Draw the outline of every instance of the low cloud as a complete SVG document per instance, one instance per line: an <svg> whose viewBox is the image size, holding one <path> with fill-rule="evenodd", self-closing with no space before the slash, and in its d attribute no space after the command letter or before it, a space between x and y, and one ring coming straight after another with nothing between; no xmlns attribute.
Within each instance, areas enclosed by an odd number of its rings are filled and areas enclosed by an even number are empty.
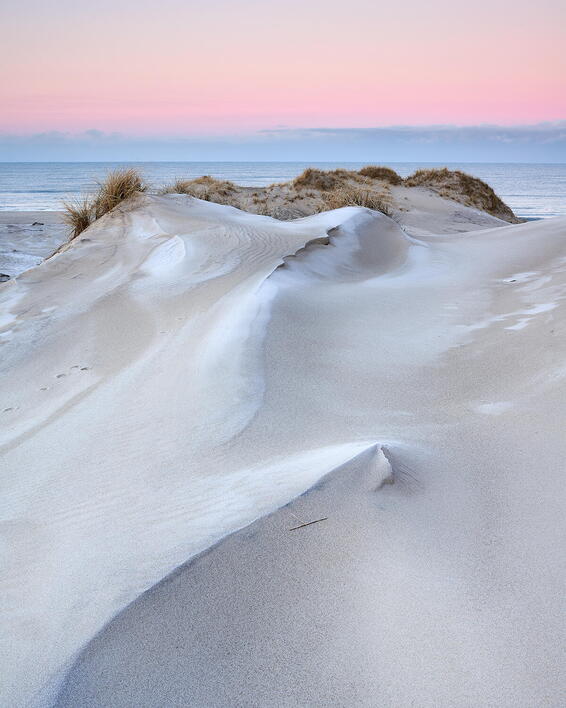
<svg viewBox="0 0 566 708"><path fill-rule="evenodd" d="M333 139L340 140L347 138L365 141L372 140L376 141L389 140L411 143L418 142L445 144L455 144L480 141L512 144L533 144L566 143L566 120L528 125L504 126L485 124L473 126L440 125L424 126L393 126L374 128L319 128L298 130L288 129L264 130L260 133L274 138L295 139Z"/></svg>
<svg viewBox="0 0 566 708"><path fill-rule="evenodd" d="M118 133L108 133L94 128L77 134L51 131L29 135L0 134L0 152L2 161L55 161L78 160L129 161L163 160L167 161L236 160L305 161L462 162L467 161L566 162L566 120L528 125L505 126L491 125L462 126L448 125L418 126L395 126L372 128L319 128L295 129L280 127L245 134L218 136L129 136Z"/></svg>

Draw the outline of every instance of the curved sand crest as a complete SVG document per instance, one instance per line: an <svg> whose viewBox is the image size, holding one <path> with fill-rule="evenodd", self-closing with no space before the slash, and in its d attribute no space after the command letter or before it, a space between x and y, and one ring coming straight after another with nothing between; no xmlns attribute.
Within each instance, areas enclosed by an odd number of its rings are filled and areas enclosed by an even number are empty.
<svg viewBox="0 0 566 708"><path fill-rule="evenodd" d="M377 441L405 450L432 481L432 501L391 516L401 522L408 510L416 525L405 531L412 556L416 534L430 542L435 570L443 553L460 560L473 550L477 523L492 529L498 510L484 514L475 465L489 469L503 435L500 497L511 483L513 505L505 509L508 534L514 539L520 512L533 528L542 521L521 508L525 480L512 477L524 431L514 418L526 408L548 418L543 448L530 444L532 455L544 460L553 490L560 451L560 409L555 394L540 400L539 391L561 381L560 337L543 357L535 344L549 337L548 323L562 315L564 220L414 241L387 218L352 208L286 224L187 199L145 197L134 211L119 211L89 229L84 240L2 290L10 323L4 329L11 375L8 393L16 399L4 450L9 472L6 525L14 551L8 582L13 595L9 630L15 650L2 664L12 683L6 694L13 705L45 696L46 683L112 615L186 558L301 492L324 474ZM543 521L550 538L560 528L556 494ZM540 571L530 535L520 547ZM518 345L508 337L522 337L521 358L507 371ZM450 569L464 589L470 578L458 567ZM329 246L305 244L331 232ZM421 590L427 594L437 577L434 571ZM432 642L433 651L445 638L442 632ZM549 589L545 607L557 601ZM458 676L470 654L463 651ZM379 239L392 247L372 248ZM526 320L522 330L506 329ZM478 546L491 537L479 533ZM555 645L547 647L551 663ZM446 549L446 535L455 542Z"/></svg>
<svg viewBox="0 0 566 708"><path fill-rule="evenodd" d="M2 427L4 567L4 632L9 637L2 660L2 701L13 706L46 702L62 668L91 636L120 609L186 559L237 528L288 501L334 467L368 445L368 441L338 439L325 448L298 447L285 459L256 450L252 463L240 464L240 448L234 441L257 412L263 393L261 343L273 293L266 280L290 255L322 248L317 242L342 221L367 219L385 222L403 238L398 228L382 216L361 215L359 209L345 209L286 224L185 197L143 197L133 207L120 209L100 221L53 258L2 287Z"/></svg>
<svg viewBox="0 0 566 708"><path fill-rule="evenodd" d="M259 445L284 456L307 442L323 446L340 436L384 441L392 470L376 475L374 446L361 452L314 490L274 514L237 533L170 576L124 611L85 649L69 673L58 706L82 705L307 706L560 706L563 662L566 507L563 486L565 452L566 219L457 236L446 236L411 242L404 259L372 278L372 251L351 249L347 235L352 221L335 230L334 249L291 260L270 279L276 288L265 345L266 388L262 406L237 441L252 456ZM354 226L358 247L369 233L368 221ZM291 531L297 524L323 518L327 520Z"/></svg>
<svg viewBox="0 0 566 708"><path fill-rule="evenodd" d="M367 613L355 613L355 598L364 582L356 563L361 560L373 581L380 576L378 546L371 542L375 556L370 557L361 542L370 540L382 514L374 496L394 472L380 447L373 445L339 468L305 494L273 514L259 520L188 562L129 606L91 642L73 665L55 705L59 708L75 706L249 706L360 705L360 696L371 696L380 680L374 670L367 672L367 646L359 646ZM316 526L296 528L304 520L325 519ZM359 674L366 673L374 680L358 686Z"/></svg>

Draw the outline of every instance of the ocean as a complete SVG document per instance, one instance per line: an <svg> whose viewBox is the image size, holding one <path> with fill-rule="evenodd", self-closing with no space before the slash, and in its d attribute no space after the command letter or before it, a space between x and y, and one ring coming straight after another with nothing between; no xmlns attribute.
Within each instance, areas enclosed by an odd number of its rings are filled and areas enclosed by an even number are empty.
<svg viewBox="0 0 566 708"><path fill-rule="evenodd" d="M244 185L260 186L289 180L301 173L306 167L358 169L368 163L348 162L305 163L301 162L146 162L124 163L102 162L14 163L0 162L0 211L59 210L64 200L68 200L94 189L98 180L102 180L107 172L118 167L134 166L142 173L151 187L158 188L178 177L192 178L207 174ZM404 177L420 168L446 166L451 169L459 169L482 179L492 186L496 192L521 218L534 219L566 215L566 164L454 163L404 163L386 163Z"/></svg>

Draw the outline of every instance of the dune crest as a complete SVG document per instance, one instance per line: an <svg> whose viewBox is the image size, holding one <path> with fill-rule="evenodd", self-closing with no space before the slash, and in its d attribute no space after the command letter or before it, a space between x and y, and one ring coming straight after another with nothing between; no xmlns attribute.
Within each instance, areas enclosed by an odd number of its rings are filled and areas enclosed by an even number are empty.
<svg viewBox="0 0 566 708"><path fill-rule="evenodd" d="M347 207L287 222L182 195L141 195L106 214L47 262L0 286L3 398L1 450L4 467L2 514L6 550L3 594L9 609L4 630L10 650L2 659L3 691L0 702L14 706L49 703L76 654L117 613L179 565L232 532L291 501L327 473L361 454L372 455L373 497L387 507L388 533L402 536L402 570L418 569L417 604L443 582L450 597L448 617L466 632L474 623L475 602L486 602L496 587L508 587L527 618L521 639L512 632L512 617L504 612L493 632L516 658L534 637L534 617L527 605L533 586L521 570L524 559L547 592L538 621L550 625L559 602L550 577L559 563L553 540L566 518L557 492L565 443L558 433L564 389L564 302L566 298L565 219L506 226L496 218L418 190L402 221L359 207ZM494 535L501 573L474 583L477 599L465 597L465 581L482 558L502 514L506 524ZM538 699L534 674L554 659L558 646L549 640L543 661L533 660L524 694ZM397 656L402 671L400 644L373 636L371 650ZM453 670L460 676L470 656L484 662L477 644L453 658ZM509 672L487 677L491 696L499 688L513 694ZM431 660L450 632L438 626L431 634ZM525 470L535 463L545 468L545 485L535 485ZM430 573L410 560L414 554L428 555ZM534 529L542 529L549 542L542 554ZM403 595L401 578L390 565L392 585ZM384 535L373 540L391 562ZM500 508L481 506L488 494ZM399 607L391 604L390 626Z"/></svg>

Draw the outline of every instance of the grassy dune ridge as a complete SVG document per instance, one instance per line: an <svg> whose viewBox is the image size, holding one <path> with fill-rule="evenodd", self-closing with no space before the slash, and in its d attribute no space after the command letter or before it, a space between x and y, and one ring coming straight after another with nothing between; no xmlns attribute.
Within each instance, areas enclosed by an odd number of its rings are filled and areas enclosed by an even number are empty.
<svg viewBox="0 0 566 708"><path fill-rule="evenodd" d="M253 213L286 220L346 206L360 206L376 210L388 215L394 215L394 190L398 188L427 188L440 196L486 212L512 223L519 221L510 208L497 196L492 188L480 179L459 171L451 171L446 168L419 170L404 179L389 167L369 165L357 171L338 169L325 171L315 168L308 168L292 181L263 187L242 187L228 181L205 176L190 180L180 178L159 190L158 194L184 194L204 200L235 207ZM137 194L148 191L148 186L139 172L133 168L111 171L94 194L64 204L65 220L70 228L70 237L74 238L84 231L94 221Z"/></svg>

